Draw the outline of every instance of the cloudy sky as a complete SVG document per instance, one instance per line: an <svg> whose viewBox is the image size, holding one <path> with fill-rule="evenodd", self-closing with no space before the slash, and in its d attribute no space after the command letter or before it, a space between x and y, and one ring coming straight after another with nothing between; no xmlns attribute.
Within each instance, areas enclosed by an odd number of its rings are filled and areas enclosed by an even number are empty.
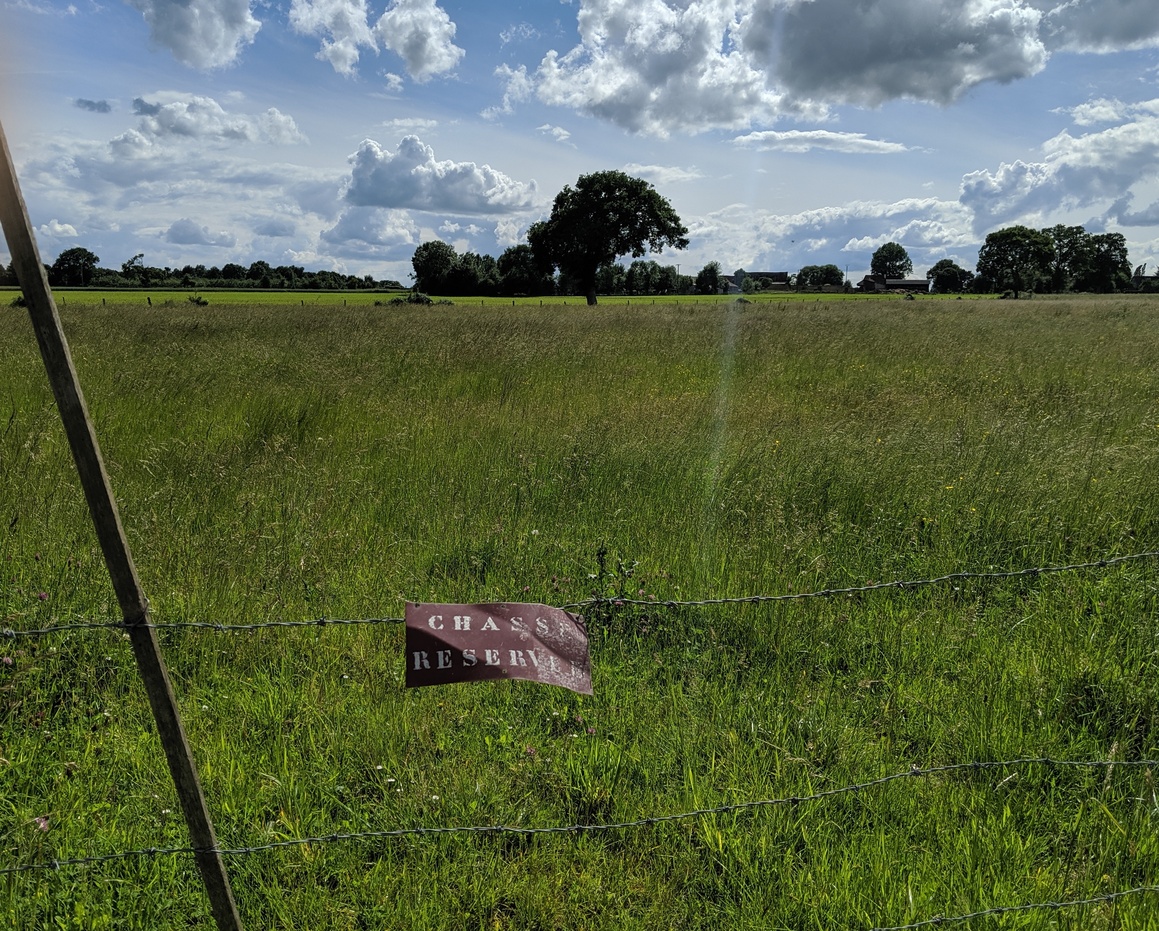
<svg viewBox="0 0 1159 931"><path fill-rule="evenodd" d="M833 262L860 278L876 246L894 240L907 247L918 273L947 256L972 269L985 233L1009 224L1076 224L1125 234L1133 264L1159 262L1159 2L1152 0L263 0L0 0L0 112L46 261L76 244L92 249L111 268L141 252L151 266L264 261L408 280L416 245L437 237L465 250L498 254L547 213L557 190L587 172L616 168L647 179L669 198L690 230L690 248L658 257L689 274L715 259L727 270L777 271Z"/></svg>

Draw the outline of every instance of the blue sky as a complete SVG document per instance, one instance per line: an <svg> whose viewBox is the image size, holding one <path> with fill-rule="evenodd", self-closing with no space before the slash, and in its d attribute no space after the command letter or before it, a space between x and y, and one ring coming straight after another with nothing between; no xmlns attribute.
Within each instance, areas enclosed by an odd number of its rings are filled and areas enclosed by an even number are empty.
<svg viewBox="0 0 1159 931"><path fill-rule="evenodd" d="M472 0L0 0L0 110L45 260L77 244L91 249L111 268L141 252L151 266L265 261L407 280L417 244L439 237L459 249L498 255L548 212L557 190L587 172L618 168L652 181L690 227L690 247L656 257L691 274L713 259L727 270L795 271L805 264L837 264L859 279L877 246L893 240L907 247L918 273L947 256L972 269L986 232L1018 222L1037 227L1065 223L1124 233L1133 264L1159 262L1159 2L1139 0Z"/></svg>

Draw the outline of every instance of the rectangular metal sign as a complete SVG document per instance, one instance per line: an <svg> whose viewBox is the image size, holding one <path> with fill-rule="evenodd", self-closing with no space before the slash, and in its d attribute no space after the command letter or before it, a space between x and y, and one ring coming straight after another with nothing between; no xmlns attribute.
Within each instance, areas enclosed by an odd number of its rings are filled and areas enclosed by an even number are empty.
<svg viewBox="0 0 1159 931"><path fill-rule="evenodd" d="M465 605L408 603L406 607L406 687L416 687L501 679L521 679L560 686L581 694L592 694L588 636L582 618L561 609L539 604L500 603Z"/></svg>

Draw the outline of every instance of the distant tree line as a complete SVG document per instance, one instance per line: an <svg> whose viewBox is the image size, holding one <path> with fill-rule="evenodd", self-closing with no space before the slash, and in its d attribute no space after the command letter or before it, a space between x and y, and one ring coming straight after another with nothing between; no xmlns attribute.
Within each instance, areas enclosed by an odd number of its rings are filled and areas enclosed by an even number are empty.
<svg viewBox="0 0 1159 931"><path fill-rule="evenodd" d="M97 255L80 246L64 250L46 269L50 284L55 287L210 289L215 288L239 289L346 290L401 289L402 285L394 280L375 280L372 275L356 276L327 270L309 271L294 265L272 266L264 261L253 262L248 267L232 262L221 266L187 265L180 268L156 267L145 264L141 252L121 264L119 269L102 268ZM17 283L14 268L0 265L0 285Z"/></svg>
<svg viewBox="0 0 1159 931"><path fill-rule="evenodd" d="M562 270L556 274L538 261L530 246L521 244L507 248L498 258L469 252L461 254L445 242L435 240L422 243L416 250L412 259L415 289L425 293L447 296L516 296L587 295L587 287L581 278ZM696 280L691 276L680 274L678 267L640 259L626 266L611 261L598 266L595 272L595 289L600 294L658 295L696 293Z"/></svg>
<svg viewBox="0 0 1159 931"><path fill-rule="evenodd" d="M1058 225L1038 230L1016 225L989 233L979 251L976 274L944 258L927 271L926 276L937 292L1012 293L1112 292L1159 288L1159 280L1133 277L1124 235L1117 233L1088 233L1083 226ZM81 246L64 250L46 270L51 285L62 287L331 290L402 289L400 282L289 265L273 266L261 260L246 266L230 262L220 266L188 265L178 268L148 266L139 252L115 269L101 268L99 257ZM443 296L592 295L591 268L555 260L527 244L508 247L498 258L471 252L460 254L449 244L437 240L422 243L413 254L414 289ZM616 261L601 261L594 271L594 291L605 294L640 295L704 295L726 293L734 287L748 293L788 286L803 290L848 286L844 272L836 264L806 265L784 282L748 275L742 268L727 276L716 261L709 262L693 276L680 274L679 267L638 258L626 266ZM912 273L912 262L903 246L888 242L871 257L871 272L891 280L904 279ZM0 285L16 285L13 267L0 265Z"/></svg>

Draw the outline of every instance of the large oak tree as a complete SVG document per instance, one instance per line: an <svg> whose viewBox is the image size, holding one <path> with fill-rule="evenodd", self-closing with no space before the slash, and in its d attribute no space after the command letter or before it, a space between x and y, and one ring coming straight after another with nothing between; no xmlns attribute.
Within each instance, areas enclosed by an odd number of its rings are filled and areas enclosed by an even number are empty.
<svg viewBox="0 0 1159 931"><path fill-rule="evenodd" d="M667 199L663 197L647 182L618 171L603 171L581 176L574 187L567 186L556 196L549 219L532 224L526 238L543 269L559 269L564 276L573 279L591 306L597 303L596 290L597 273L600 267L628 254L638 258L649 252L660 253L666 245L681 249L688 246L687 230Z"/></svg>

